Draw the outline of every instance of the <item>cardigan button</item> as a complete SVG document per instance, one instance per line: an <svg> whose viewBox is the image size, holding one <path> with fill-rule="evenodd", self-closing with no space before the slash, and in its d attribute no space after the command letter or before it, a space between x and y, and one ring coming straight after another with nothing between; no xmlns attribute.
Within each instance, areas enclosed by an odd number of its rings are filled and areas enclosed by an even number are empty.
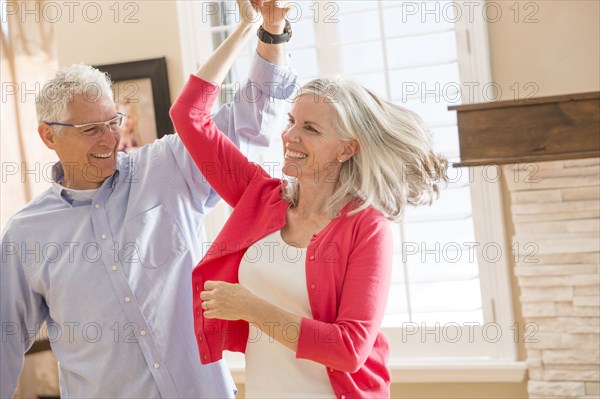
<svg viewBox="0 0 600 399"><path fill-rule="evenodd" d="M311 284L310 287L311 289L315 289L316 287L316 285L315 284Z"/></svg>
<svg viewBox="0 0 600 399"><path fill-rule="evenodd" d="M332 368L330 368L328 369L330 373L334 373L335 370Z"/></svg>
<svg viewBox="0 0 600 399"><path fill-rule="evenodd" d="M309 260L313 261L315 258L314 254L313 256L312 254L309 258Z"/></svg>

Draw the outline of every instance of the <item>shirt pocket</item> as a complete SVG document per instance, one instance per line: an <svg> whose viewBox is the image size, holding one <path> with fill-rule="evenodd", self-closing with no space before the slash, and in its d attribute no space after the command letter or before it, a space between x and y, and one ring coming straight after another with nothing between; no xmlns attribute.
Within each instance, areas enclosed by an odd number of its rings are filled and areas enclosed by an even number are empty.
<svg viewBox="0 0 600 399"><path fill-rule="evenodd" d="M168 209L161 204L151 209L126 220L124 231L124 243L122 247L122 259L124 263L137 264L149 269L158 268L172 263L184 252L185 246L181 230Z"/></svg>

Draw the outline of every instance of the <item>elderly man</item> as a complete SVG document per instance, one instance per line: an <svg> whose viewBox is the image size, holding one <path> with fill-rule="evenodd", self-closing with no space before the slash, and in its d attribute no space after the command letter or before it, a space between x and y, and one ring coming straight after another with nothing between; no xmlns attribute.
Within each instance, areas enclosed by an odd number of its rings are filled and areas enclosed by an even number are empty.
<svg viewBox="0 0 600 399"><path fill-rule="evenodd" d="M228 370L222 362L201 366L193 328L191 270L201 257L203 217L219 200L197 169L177 135L169 135L130 154L118 153L119 131L125 116L116 112L108 80L102 73L88 66L76 65L58 72L38 97L39 136L59 157L51 187L11 218L3 234L2 249L0 319L3 326L0 346L0 397L10 397L14 392L26 352L43 322L47 322L52 348L59 362L61 397L141 398L161 397L232 398L235 389ZM283 43L292 35L281 11L264 18L257 50L245 90L252 102L241 101L239 94L232 105L224 106L215 117L218 125L244 151L254 143L267 143L264 127L282 125L273 121L276 115L285 115L285 98L297 78L285 65ZM246 18L261 19L252 8L245 7ZM100 97L87 90L91 87L102 89ZM247 39L257 33L254 29L244 33Z"/></svg>

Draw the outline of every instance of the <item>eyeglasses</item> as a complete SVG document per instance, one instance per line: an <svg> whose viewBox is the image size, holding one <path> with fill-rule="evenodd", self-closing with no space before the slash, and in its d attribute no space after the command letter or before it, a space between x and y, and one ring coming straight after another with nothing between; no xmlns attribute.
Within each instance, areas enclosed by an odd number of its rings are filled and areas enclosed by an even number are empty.
<svg viewBox="0 0 600 399"><path fill-rule="evenodd" d="M125 119L126 115L120 112L117 112L117 116L107 121L103 122L97 122L82 124L71 124L55 122L43 122L50 126L56 125L60 126L71 127L78 129L80 133L87 137L93 137L102 135L107 127L111 133L117 133L124 124Z"/></svg>

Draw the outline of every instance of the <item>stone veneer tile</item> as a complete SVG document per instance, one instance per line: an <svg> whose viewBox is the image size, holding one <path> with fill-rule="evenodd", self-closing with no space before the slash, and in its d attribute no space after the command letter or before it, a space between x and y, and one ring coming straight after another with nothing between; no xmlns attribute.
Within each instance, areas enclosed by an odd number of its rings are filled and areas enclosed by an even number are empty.
<svg viewBox="0 0 600 399"><path fill-rule="evenodd" d="M585 384L582 382L554 382L530 380L528 386L529 393L532 398L539 398L539 395L553 395L558 397L567 398L576 397L585 395Z"/></svg>

